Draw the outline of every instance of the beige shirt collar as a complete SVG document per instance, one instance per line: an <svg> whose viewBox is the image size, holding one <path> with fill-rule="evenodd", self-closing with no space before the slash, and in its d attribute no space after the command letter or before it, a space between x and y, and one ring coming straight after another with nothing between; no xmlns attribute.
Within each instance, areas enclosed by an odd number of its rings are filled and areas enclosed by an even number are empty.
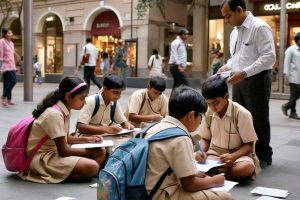
<svg viewBox="0 0 300 200"><path fill-rule="evenodd" d="M57 103L58 107L59 106L63 112L65 116L69 116L71 113L67 108L63 102L59 100Z"/></svg>
<svg viewBox="0 0 300 200"><path fill-rule="evenodd" d="M228 106L225 114L224 117L226 116L231 117L233 116L232 110L232 106L233 106L232 100L228 99ZM220 118L217 112L213 112L213 115L211 116L215 117Z"/></svg>

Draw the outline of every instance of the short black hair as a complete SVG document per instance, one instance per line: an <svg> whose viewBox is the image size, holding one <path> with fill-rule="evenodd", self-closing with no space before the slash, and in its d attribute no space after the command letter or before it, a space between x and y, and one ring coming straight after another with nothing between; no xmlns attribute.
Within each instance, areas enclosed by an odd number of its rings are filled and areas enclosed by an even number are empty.
<svg viewBox="0 0 300 200"><path fill-rule="evenodd" d="M181 119L182 118L190 112L193 111L195 112L195 116L199 114L200 113L205 113L207 109L207 104L205 100L201 94L194 89L187 86L180 86L173 91L169 100L168 108L169 110L169 115L177 119Z"/></svg>
<svg viewBox="0 0 300 200"><path fill-rule="evenodd" d="M300 41L300 32L296 33L294 39L296 43L299 39Z"/></svg>
<svg viewBox="0 0 300 200"><path fill-rule="evenodd" d="M203 84L201 90L201 92L203 96L206 100L209 99L214 99L220 97L224 97L228 92L228 87L225 79L219 75L214 75L206 80Z"/></svg>
<svg viewBox="0 0 300 200"><path fill-rule="evenodd" d="M86 37L86 42L88 43L92 42L92 40L89 36L87 39Z"/></svg>
<svg viewBox="0 0 300 200"><path fill-rule="evenodd" d="M125 89L125 84L123 80L123 79L116 75L112 74L111 74L107 76L106 75L103 81L103 86L107 88L108 90L113 89Z"/></svg>
<svg viewBox="0 0 300 200"><path fill-rule="evenodd" d="M179 30L178 35L181 36L182 35L187 34L190 32L185 28L183 28Z"/></svg>
<svg viewBox="0 0 300 200"><path fill-rule="evenodd" d="M221 3L221 8L223 8L223 6L227 3L228 3L230 10L235 12L238 6L242 8L245 12L246 8L246 5L245 0L223 0L222 5Z"/></svg>
<svg viewBox="0 0 300 200"><path fill-rule="evenodd" d="M157 55L158 54L158 50L157 49L153 49L152 52L152 54Z"/></svg>
<svg viewBox="0 0 300 200"><path fill-rule="evenodd" d="M150 78L149 85L151 87L152 87L157 90L161 92L165 91L166 87L166 81L163 77L159 76L153 76Z"/></svg>

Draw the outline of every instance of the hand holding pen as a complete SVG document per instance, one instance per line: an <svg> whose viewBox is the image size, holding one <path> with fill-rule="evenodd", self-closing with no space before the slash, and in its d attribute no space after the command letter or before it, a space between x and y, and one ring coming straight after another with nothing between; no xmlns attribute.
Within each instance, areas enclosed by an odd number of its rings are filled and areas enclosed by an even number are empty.
<svg viewBox="0 0 300 200"><path fill-rule="evenodd" d="M201 147L200 141L197 142L197 147L198 151L196 151L195 156L195 160L201 163L205 163L206 161L206 159L207 155L205 151L204 153Z"/></svg>

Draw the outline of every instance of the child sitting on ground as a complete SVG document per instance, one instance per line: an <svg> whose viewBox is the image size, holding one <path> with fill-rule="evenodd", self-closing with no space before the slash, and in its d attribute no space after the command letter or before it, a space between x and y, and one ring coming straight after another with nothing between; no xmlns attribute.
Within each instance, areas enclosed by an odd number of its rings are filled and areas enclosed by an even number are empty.
<svg viewBox="0 0 300 200"><path fill-rule="evenodd" d="M122 129L126 129L133 130L134 126L128 122L118 102L117 101L120 97L122 92L125 88L124 81L119 77L115 75L109 75L104 78L103 82L103 86L98 95L99 101L99 107L94 114L96 103L95 95L92 95L86 98L86 102L80 112L78 119L78 123L77 127L80 134L85 136L94 135L101 135L106 133L111 134L115 134L119 133ZM125 142L122 138L120 142L117 137L112 138L115 143L119 144Z"/></svg>
<svg viewBox="0 0 300 200"><path fill-rule="evenodd" d="M159 76L152 76L146 89L136 90L129 98L125 112L125 115L129 121L135 125L135 127L144 128L148 126L151 123L160 121L164 117L165 117L168 111L168 98L161 92L164 92L166 88L166 83L165 79Z"/></svg>
<svg viewBox="0 0 300 200"><path fill-rule="evenodd" d="M159 141L150 142L147 164L147 169L145 181L146 188L149 194L153 188L163 174L170 168L172 169L172 173L166 177L152 199L167 200L167 199L178 200L190 200L194 199L201 200L207 200L211 199L218 200L226 200L231 199L231 195L227 192L215 191L207 190L210 188L224 185L225 177L221 175L209 176L203 173L198 173L193 155L194 150L190 133L195 131L202 119L203 113L207 110L207 106L203 97L198 92L191 88L187 87L180 87L175 89L174 90L168 103L169 114L157 124L153 126L148 130L145 138L148 138L163 130L168 129L173 127L177 127L185 131L188 135L184 136L176 137Z"/></svg>
<svg viewBox="0 0 300 200"><path fill-rule="evenodd" d="M80 110L84 104L84 100L88 93L88 86L79 77L66 77L61 82L58 89L48 94L42 102L37 107L32 114L36 118L32 126L28 140L26 154L28 157L43 137L44 138L47 134L50 138L45 142L34 156L30 164L29 170L18 174L24 180L40 183L58 183L67 179L78 180L88 179L97 175L100 168L105 163L106 152L104 148L88 149L75 149L70 147L69 144L93 142L100 142L102 138L97 136L77 138L68 134L70 121L70 110L73 109Z"/></svg>
<svg viewBox="0 0 300 200"><path fill-rule="evenodd" d="M255 143L257 139L256 133L254 129L252 116L250 112L236 102L229 100L228 87L225 79L218 75L211 77L202 84L202 94L206 101L209 107L205 118L202 123L198 134L201 139L201 146L203 152L197 151L195 157L198 162L205 162L206 159L218 160L225 164L224 168L220 168L219 172L225 172L225 176L227 180L238 180L251 177L253 180L260 169L259 162L254 151Z"/></svg>

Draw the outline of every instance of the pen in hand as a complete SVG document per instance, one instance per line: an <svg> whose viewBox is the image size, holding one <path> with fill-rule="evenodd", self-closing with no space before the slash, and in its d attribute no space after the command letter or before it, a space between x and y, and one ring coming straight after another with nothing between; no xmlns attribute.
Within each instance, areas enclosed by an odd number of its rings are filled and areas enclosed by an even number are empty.
<svg viewBox="0 0 300 200"><path fill-rule="evenodd" d="M197 144L198 150L199 150L201 154L203 154L204 157L203 151L200 144L200 141L198 141Z"/></svg>

